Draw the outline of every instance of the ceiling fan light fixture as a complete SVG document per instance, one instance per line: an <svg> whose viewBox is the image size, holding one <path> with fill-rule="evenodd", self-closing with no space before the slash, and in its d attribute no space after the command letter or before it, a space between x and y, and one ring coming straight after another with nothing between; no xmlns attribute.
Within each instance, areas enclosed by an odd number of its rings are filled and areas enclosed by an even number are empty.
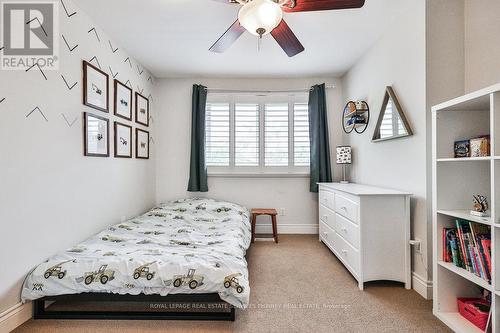
<svg viewBox="0 0 500 333"><path fill-rule="evenodd" d="M283 18L283 12L281 6L273 0L254 0L245 4L239 11L238 18L241 25L252 34L256 36L262 36L270 33L279 25Z"/></svg>

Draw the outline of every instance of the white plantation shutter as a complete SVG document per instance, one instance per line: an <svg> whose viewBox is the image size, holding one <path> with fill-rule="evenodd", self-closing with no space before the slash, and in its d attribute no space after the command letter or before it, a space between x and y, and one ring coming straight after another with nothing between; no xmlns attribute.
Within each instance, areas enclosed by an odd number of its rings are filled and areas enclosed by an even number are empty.
<svg viewBox="0 0 500 333"><path fill-rule="evenodd" d="M289 134L288 129L289 125L288 121L289 114L288 103L276 103L274 104L265 104L265 122L264 126L265 134L264 146L265 152L264 156L265 166L289 166Z"/></svg>
<svg viewBox="0 0 500 333"><path fill-rule="evenodd" d="M294 145L293 149L294 153L294 166L310 166L310 150L309 127L309 122L308 103L295 103L293 112L294 116L294 131L293 133Z"/></svg>
<svg viewBox="0 0 500 333"><path fill-rule="evenodd" d="M393 135L394 135L393 114L393 105L391 100L389 100L389 101L386 108L382 122L380 126L380 137L382 138L389 137Z"/></svg>
<svg viewBox="0 0 500 333"><path fill-rule="evenodd" d="M235 135L234 142L234 154L235 166L259 166L259 104L252 103L250 104L235 104L235 120L234 131Z"/></svg>
<svg viewBox="0 0 500 333"><path fill-rule="evenodd" d="M229 103L207 103L206 110L206 162L207 166L229 166L230 154L230 107Z"/></svg>

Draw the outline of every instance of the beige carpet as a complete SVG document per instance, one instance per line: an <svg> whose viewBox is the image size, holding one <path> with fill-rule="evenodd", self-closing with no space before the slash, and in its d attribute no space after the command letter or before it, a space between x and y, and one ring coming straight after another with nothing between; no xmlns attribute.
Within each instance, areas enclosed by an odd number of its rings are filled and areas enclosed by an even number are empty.
<svg viewBox="0 0 500 333"><path fill-rule="evenodd" d="M114 332L118 333L139 332L361 332L365 333L380 332L450 332L441 322L432 315L432 303L425 300L414 291L407 291L402 286L395 284L374 283L368 284L363 292L358 290L356 281L326 247L317 240L317 236L281 236L279 245L269 242L255 242L248 255L251 287L251 307L245 311L237 311L237 319L235 323L225 322L138 321L63 321L47 320L29 321L17 329L15 333L34 332Z"/></svg>

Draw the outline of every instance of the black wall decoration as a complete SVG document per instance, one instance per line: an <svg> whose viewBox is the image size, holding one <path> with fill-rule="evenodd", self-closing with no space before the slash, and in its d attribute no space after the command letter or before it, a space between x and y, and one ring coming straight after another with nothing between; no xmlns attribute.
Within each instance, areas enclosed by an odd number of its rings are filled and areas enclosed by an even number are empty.
<svg viewBox="0 0 500 333"><path fill-rule="evenodd" d="M0 98L0 103L4 102L6 98L5 97L1 99Z"/></svg>
<svg viewBox="0 0 500 333"><path fill-rule="evenodd" d="M70 86L64 76L61 73L61 76L68 89L71 90L76 86L78 82L76 82Z"/></svg>
<svg viewBox="0 0 500 333"><path fill-rule="evenodd" d="M115 53L117 52L119 48L114 49L110 40L108 40L110 47L112 52Z"/></svg>
<svg viewBox="0 0 500 333"><path fill-rule="evenodd" d="M94 32L96 37L99 42L100 42L100 40L99 36L95 27L92 28L87 32L90 33L93 31Z"/></svg>
<svg viewBox="0 0 500 333"><path fill-rule="evenodd" d="M113 71L111 67L112 66L108 66L111 74L113 78L117 78L116 77L119 73L120 72L113 73Z"/></svg>
<svg viewBox="0 0 500 333"><path fill-rule="evenodd" d="M69 51L71 52L76 49L79 45L77 43L75 46L71 47L68 42L64 35L62 35L62 37Z"/></svg>
<svg viewBox="0 0 500 333"><path fill-rule="evenodd" d="M0 51L4 49L4 46L2 46L1 48L0 46Z"/></svg>
<svg viewBox="0 0 500 333"><path fill-rule="evenodd" d="M152 78L150 75L147 80L151 82L152 84Z"/></svg>
<svg viewBox="0 0 500 333"><path fill-rule="evenodd" d="M130 81L131 80L127 80L125 84L126 85L130 87L132 89L133 89L132 85Z"/></svg>
<svg viewBox="0 0 500 333"><path fill-rule="evenodd" d="M89 61L90 64L92 61L95 61L97 64L99 68L100 69L102 70L100 63L97 57L98 56L93 56Z"/></svg>
<svg viewBox="0 0 500 333"><path fill-rule="evenodd" d="M124 62L129 62L130 68L132 68L132 65L129 57L127 57Z"/></svg>
<svg viewBox="0 0 500 333"><path fill-rule="evenodd" d="M141 94L143 94L144 89L141 89L138 85L137 87L137 91Z"/></svg>
<svg viewBox="0 0 500 333"><path fill-rule="evenodd" d="M153 96L150 94L149 94L148 98L152 103L153 99Z"/></svg>
<svg viewBox="0 0 500 333"><path fill-rule="evenodd" d="M30 25L31 23L32 22L36 20L40 26L40 27L44 33L46 37L47 36L48 38L48 35L46 31L38 17L34 17L34 18L26 22L26 25Z"/></svg>
<svg viewBox="0 0 500 333"><path fill-rule="evenodd" d="M139 65L137 65L137 68L139 75L142 75L144 71L144 69L140 69Z"/></svg>
<svg viewBox="0 0 500 333"><path fill-rule="evenodd" d="M75 11L71 13L69 13L69 11L67 9L63 0L61 0L62 5L68 18L72 17L73 16L76 14L78 13Z"/></svg>
<svg viewBox="0 0 500 333"><path fill-rule="evenodd" d="M72 120L74 121L69 122L65 114L63 113L61 113L62 116L69 127L71 128L77 120L78 118L76 117Z"/></svg>
<svg viewBox="0 0 500 333"><path fill-rule="evenodd" d="M45 120L47 123L48 121L48 119L47 118L38 106L37 105L34 109L29 112L26 116L26 118L30 117L35 111L38 111L42 116Z"/></svg>
<svg viewBox="0 0 500 333"><path fill-rule="evenodd" d="M37 63L33 65L24 71L26 72L30 71L33 67L37 66L40 72L43 76L45 79L46 81L47 79L47 77L43 71L40 67L38 63Z"/></svg>

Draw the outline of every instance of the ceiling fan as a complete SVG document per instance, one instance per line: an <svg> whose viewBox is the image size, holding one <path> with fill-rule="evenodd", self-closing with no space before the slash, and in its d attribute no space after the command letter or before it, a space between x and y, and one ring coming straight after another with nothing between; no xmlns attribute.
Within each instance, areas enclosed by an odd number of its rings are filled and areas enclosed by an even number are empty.
<svg viewBox="0 0 500 333"><path fill-rule="evenodd" d="M218 53L223 53L246 31L260 38L270 33L288 56L292 57L304 51L303 46L283 19L284 12L288 13L310 11L337 10L343 9L360 8L364 6L365 0L214 0L220 2L224 2L230 4L242 5L238 14L238 18L224 34L211 46L210 51Z"/></svg>

